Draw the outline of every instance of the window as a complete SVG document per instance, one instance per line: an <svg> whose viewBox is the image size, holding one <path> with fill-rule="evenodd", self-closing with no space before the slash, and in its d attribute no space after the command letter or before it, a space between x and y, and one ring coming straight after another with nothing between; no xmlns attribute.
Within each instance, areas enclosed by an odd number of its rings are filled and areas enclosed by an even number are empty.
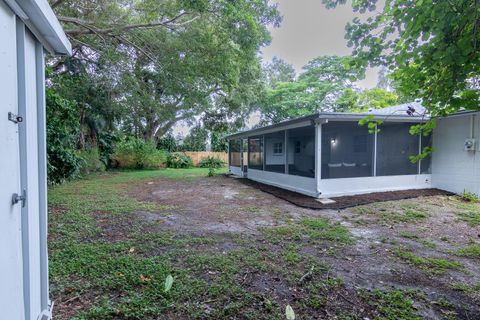
<svg viewBox="0 0 480 320"><path fill-rule="evenodd" d="M287 135L288 138L286 147L288 166L288 174L314 178L315 176L315 126L307 126L288 130Z"/></svg>
<svg viewBox="0 0 480 320"><path fill-rule="evenodd" d="M360 126L357 122L337 121L332 121L322 125L322 145L321 149L322 153L321 160L322 164L321 179L341 178L362 177L373 176L374 146L374 134L369 133L367 126Z"/></svg>
<svg viewBox="0 0 480 320"><path fill-rule="evenodd" d="M281 142L277 142L279 143L274 143L273 146L273 153L277 155L279 154L283 154L283 143Z"/></svg>
<svg viewBox="0 0 480 320"><path fill-rule="evenodd" d="M241 140L239 139L235 139L233 140L229 140L229 165L232 166L240 167L241 165Z"/></svg>
<svg viewBox="0 0 480 320"><path fill-rule="evenodd" d="M400 175L418 174L418 163L412 163L410 160L410 156L419 154L419 137L410 134L409 131L411 124L407 123L384 123L378 127L379 131L377 134L377 168L376 170L377 176Z"/></svg>
<svg viewBox="0 0 480 320"><path fill-rule="evenodd" d="M264 135L265 143L265 165L264 170L267 171L281 173L285 173L285 162L286 160L284 152L285 131L276 132Z"/></svg>
<svg viewBox="0 0 480 320"><path fill-rule="evenodd" d="M250 137L248 140L248 167L252 169L263 170L263 137L259 136L257 137Z"/></svg>

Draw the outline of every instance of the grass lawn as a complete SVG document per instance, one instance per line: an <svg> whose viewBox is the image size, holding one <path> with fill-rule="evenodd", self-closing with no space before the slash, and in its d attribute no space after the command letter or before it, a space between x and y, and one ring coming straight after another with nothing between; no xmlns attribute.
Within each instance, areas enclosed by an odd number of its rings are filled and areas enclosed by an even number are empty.
<svg viewBox="0 0 480 320"><path fill-rule="evenodd" d="M426 198L375 204L340 211L332 210L315 211L296 207L270 195L242 184L239 180L222 176L223 169L214 177L207 177L208 168L113 172L97 174L49 189L49 240L51 295L55 302L54 319L285 319L285 309L290 304L298 319L420 319L429 315L446 319L479 317L480 285L478 230L475 218L480 211L480 205L462 202L454 197ZM165 282L170 275L174 278L171 287ZM459 227L463 237L456 237Z"/></svg>

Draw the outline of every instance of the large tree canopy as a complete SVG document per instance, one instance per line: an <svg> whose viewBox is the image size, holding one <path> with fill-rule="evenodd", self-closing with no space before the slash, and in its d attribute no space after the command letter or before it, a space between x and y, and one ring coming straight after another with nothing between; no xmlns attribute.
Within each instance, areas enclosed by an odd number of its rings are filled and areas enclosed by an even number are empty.
<svg viewBox="0 0 480 320"><path fill-rule="evenodd" d="M49 63L57 76L54 80L69 82L69 77L88 78L90 83L101 79L108 84L108 94L115 106L117 122L126 132L149 139L161 136L180 120L191 119L208 110L220 96L224 98L223 107L242 108L250 102L241 99L252 95L247 92L257 85L257 77L251 76L259 71L258 49L270 41L270 36L266 26L280 22L276 7L263 0L250 1L244 0L235 1L219 0L208 1L172 0L105 1L101 0L79 1L56 0L52 5L73 44L73 57L69 59L53 60ZM95 92L76 94L75 101L87 111L91 109L89 101ZM77 87L73 86L69 89L74 92Z"/></svg>
<svg viewBox="0 0 480 320"><path fill-rule="evenodd" d="M321 56L310 61L307 65L303 67L303 72L295 79L289 77L289 68L285 66L284 62L276 61L274 65L281 67L272 73L272 65L267 65L266 73L269 80L270 85L265 96L261 101L260 108L263 115L263 121L267 123L275 123L290 118L298 117L320 111L338 111L337 100L347 88L353 88L353 82L364 77L364 68L351 67L351 57L327 56ZM278 75L278 79L271 76Z"/></svg>
<svg viewBox="0 0 480 320"><path fill-rule="evenodd" d="M480 22L480 1L414 0L389 0L382 2L375 0L353 0L352 5L354 10L362 13L370 10L369 18L364 19L356 18L346 26L346 36L349 46L353 47L353 53L359 66L387 66L402 93L422 98L424 104L433 115L443 115L457 111L461 108L479 110L480 42L479 26ZM340 4L345 4L347 0L322 0L330 9Z"/></svg>

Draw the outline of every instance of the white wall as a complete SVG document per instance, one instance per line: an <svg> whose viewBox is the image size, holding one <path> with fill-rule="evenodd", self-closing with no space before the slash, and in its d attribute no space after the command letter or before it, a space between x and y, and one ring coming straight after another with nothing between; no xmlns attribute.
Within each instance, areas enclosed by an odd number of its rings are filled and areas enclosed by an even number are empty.
<svg viewBox="0 0 480 320"><path fill-rule="evenodd" d="M319 185L318 187L321 192L320 197L330 197L368 193L377 192L395 191L400 190L414 189L431 188L431 175L427 174L420 175L409 175L387 176L366 177L331 179L323 179L319 181Z"/></svg>
<svg viewBox="0 0 480 320"><path fill-rule="evenodd" d="M265 157L265 164L268 165L278 165L285 164L285 139L274 137L276 138L266 137L265 138L264 147L266 159ZM274 144L276 143L281 143L282 145L282 153L276 154L272 151L274 151Z"/></svg>
<svg viewBox="0 0 480 320"><path fill-rule="evenodd" d="M316 189L316 178L311 178L298 176L285 174L251 169L249 167L248 172L248 179L282 188L315 197L318 195Z"/></svg>
<svg viewBox="0 0 480 320"><path fill-rule="evenodd" d="M239 176L243 176L242 168L240 167L233 166L229 166L229 172L235 175Z"/></svg>
<svg viewBox="0 0 480 320"><path fill-rule="evenodd" d="M0 158L0 247L1 254L0 267L0 295L1 319L23 319L24 308L23 291L22 260L21 233L21 205L11 205L12 193L21 193L20 178L19 140L19 126L6 118L9 111L18 114L17 91L16 27L16 15L0 0L0 95L1 99L0 108L0 143L3 152Z"/></svg>
<svg viewBox="0 0 480 320"><path fill-rule="evenodd" d="M461 193L467 191L480 194L480 152L479 148L480 144L480 112L474 115L470 114L452 116L447 118L437 119L437 125L433 135L433 146L435 150L432 157L432 183L433 187L457 193ZM471 130L471 120L474 116L474 137L476 140L476 152L469 152L464 150L464 143L466 138L470 138Z"/></svg>

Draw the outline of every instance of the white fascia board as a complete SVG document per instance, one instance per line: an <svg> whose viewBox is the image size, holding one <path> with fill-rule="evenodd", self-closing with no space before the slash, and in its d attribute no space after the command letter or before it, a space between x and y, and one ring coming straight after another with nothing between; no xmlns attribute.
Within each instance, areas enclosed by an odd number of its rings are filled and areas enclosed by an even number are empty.
<svg viewBox="0 0 480 320"><path fill-rule="evenodd" d="M53 11L46 0L4 0L9 7L19 16L44 46L47 50L54 54L61 55L71 55L72 51L71 44L68 39Z"/></svg>

